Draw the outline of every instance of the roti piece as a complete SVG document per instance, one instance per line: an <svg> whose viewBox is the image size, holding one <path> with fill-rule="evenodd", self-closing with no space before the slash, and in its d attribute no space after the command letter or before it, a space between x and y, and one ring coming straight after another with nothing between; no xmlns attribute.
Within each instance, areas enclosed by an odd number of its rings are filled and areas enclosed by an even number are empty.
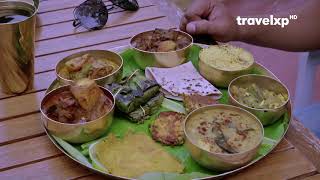
<svg viewBox="0 0 320 180"><path fill-rule="evenodd" d="M175 112L161 112L158 117L153 123L150 127L150 131L153 139L156 141L161 142L162 144L174 146L175 145L180 145L184 143L184 135L183 128L184 114L179 113Z"/></svg>
<svg viewBox="0 0 320 180"><path fill-rule="evenodd" d="M190 61L189 62L175 67L170 68L166 68L148 67L145 70L145 74L148 79L153 79L161 86L161 90L165 95L167 97L173 99L182 101L182 94L191 95L195 94L205 96L213 96L217 99L223 94L203 77L200 74Z"/></svg>
<svg viewBox="0 0 320 180"><path fill-rule="evenodd" d="M212 96L208 96L192 95L184 95L183 98L184 105L187 113L189 113L196 109L197 109L204 106L216 104L217 102Z"/></svg>
<svg viewBox="0 0 320 180"><path fill-rule="evenodd" d="M119 176L130 178L137 178L141 176L146 173L157 172L179 173L183 173L184 166L175 158L167 152L158 144L153 141L150 137L145 134L141 133L129 133L122 138L117 138L112 134L108 135L108 137L97 145L96 150L97 157L99 161L103 164L110 173L114 175Z"/></svg>

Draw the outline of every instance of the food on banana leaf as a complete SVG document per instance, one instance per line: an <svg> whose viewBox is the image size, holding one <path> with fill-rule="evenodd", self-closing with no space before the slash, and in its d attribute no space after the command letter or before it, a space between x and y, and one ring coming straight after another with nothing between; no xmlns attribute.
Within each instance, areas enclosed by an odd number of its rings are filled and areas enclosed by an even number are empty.
<svg viewBox="0 0 320 180"><path fill-rule="evenodd" d="M261 141L263 135L261 126L257 120L244 114L242 114L235 110L219 109L211 109L203 112L194 114L188 121L186 125L186 132L188 133L188 137L196 144L200 147L208 151L215 153L222 153L231 154L244 152L251 149L255 148Z"/></svg>
<svg viewBox="0 0 320 180"><path fill-rule="evenodd" d="M120 139L111 134L104 140L97 144L96 145L96 155L98 160L110 173L114 175L119 176L130 178L136 178L146 173L153 172L162 172L183 173L184 166L175 158L167 152L161 146L153 141L150 137L143 133L129 133L124 137Z"/></svg>
<svg viewBox="0 0 320 180"><path fill-rule="evenodd" d="M180 113L174 112L161 112L156 120L151 124L150 129L151 134L153 139L166 145L172 145L172 146L176 145L180 145L184 143L183 123L185 115Z"/></svg>
<svg viewBox="0 0 320 180"><path fill-rule="evenodd" d="M143 74L139 72L135 72L134 74L128 77L124 78L122 82L118 83L114 83L110 85L107 85L107 87L116 97L116 105L118 109L128 115L133 122L141 122L154 112L154 110L160 107L163 99L162 95L159 95L159 91L160 87L154 80L150 80L146 78Z"/></svg>
<svg viewBox="0 0 320 180"><path fill-rule="evenodd" d="M197 109L204 106L216 104L217 102L212 96L208 96L192 95L184 95L183 98L183 102L187 113L189 113L196 109Z"/></svg>
<svg viewBox="0 0 320 180"><path fill-rule="evenodd" d="M146 118L147 120L150 116L151 115L158 111L161 106L162 103L164 99L164 97L162 93L158 93L155 97L151 98L148 102L139 108L128 114L128 115L132 122L142 123Z"/></svg>
<svg viewBox="0 0 320 180"><path fill-rule="evenodd" d="M274 91L259 87L257 84L253 83L248 86L238 87L240 86L235 86L235 85L231 87L230 91L233 97L240 103L248 106L252 108L263 109L275 109L282 106L288 100L288 96L286 94L278 93Z"/></svg>
<svg viewBox="0 0 320 180"><path fill-rule="evenodd" d="M154 31L146 32L139 35L133 40L133 46L137 48L138 49L145 51L158 52L166 52L178 50L186 47L191 44L191 39L181 32L170 29L171 30L159 29L155 29Z"/></svg>
<svg viewBox="0 0 320 180"><path fill-rule="evenodd" d="M99 78L106 76L116 71L119 67L119 65L112 61L107 59L99 58L94 57L89 54L85 54L85 55L68 60L64 65L58 72L60 76L66 79L73 80L78 80L84 78L96 79Z"/></svg>
<svg viewBox="0 0 320 180"><path fill-rule="evenodd" d="M49 98L47 102L44 105L44 113L51 119L59 122L72 124L88 122L97 119L102 116L106 113L109 112L112 107L112 102L104 93L96 83L92 80L87 79L83 79L78 81L74 84L70 86L69 90L61 92Z"/></svg>

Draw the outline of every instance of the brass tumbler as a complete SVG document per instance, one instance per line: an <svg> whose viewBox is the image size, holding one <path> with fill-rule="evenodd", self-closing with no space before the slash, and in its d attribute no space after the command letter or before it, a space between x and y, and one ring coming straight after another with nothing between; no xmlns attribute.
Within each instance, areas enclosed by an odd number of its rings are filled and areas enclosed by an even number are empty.
<svg viewBox="0 0 320 180"><path fill-rule="evenodd" d="M34 58L35 38L36 18L39 2L38 0L0 0L0 92L8 94L16 94L24 92L31 88L32 88L34 76Z"/></svg>

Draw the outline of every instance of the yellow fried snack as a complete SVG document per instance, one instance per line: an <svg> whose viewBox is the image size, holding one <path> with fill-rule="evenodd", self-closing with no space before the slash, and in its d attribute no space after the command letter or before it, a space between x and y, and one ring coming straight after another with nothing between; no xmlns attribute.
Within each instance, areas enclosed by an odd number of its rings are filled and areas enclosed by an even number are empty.
<svg viewBox="0 0 320 180"><path fill-rule="evenodd" d="M184 114L179 113L175 112L161 112L156 120L151 124L150 128L150 132L152 136L153 139L157 141L162 143L162 144L174 146L175 145L180 145L184 143L184 133L183 128Z"/></svg>
<svg viewBox="0 0 320 180"><path fill-rule="evenodd" d="M109 135L106 139L97 145L96 150L97 157L100 162L107 168L110 173L115 175L120 176L132 178L136 178L146 173L151 172L162 172L183 173L184 166L176 159L163 149L160 145L153 141L150 137L145 134L141 133L129 133L121 139L116 138L113 134Z"/></svg>

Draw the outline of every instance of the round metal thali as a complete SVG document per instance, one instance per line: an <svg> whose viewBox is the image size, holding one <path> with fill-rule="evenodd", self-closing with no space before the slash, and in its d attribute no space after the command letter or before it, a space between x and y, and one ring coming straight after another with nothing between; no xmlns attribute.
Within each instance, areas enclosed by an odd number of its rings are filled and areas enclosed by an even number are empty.
<svg viewBox="0 0 320 180"><path fill-rule="evenodd" d="M209 177L199 178L200 179L206 179L219 178L236 173L252 165L260 160L266 156L280 143L287 131L291 121L292 117L292 113L291 100L289 100L289 101L286 108L287 108L288 120L289 118L288 124L281 137L275 142L273 142L273 145L271 149L266 154L259 157L255 159L248 164L239 168L230 171L222 172L220 174L208 176ZM46 133L47 134L49 138L56 147L67 156L76 162L89 169L95 172L103 175L107 178L118 179L131 179L129 178L117 176L101 171L78 160L71 155L62 147L59 144L55 139L48 131L46 128L44 128ZM255 63L254 65L254 69L260 72L261 74L269 76L274 78L280 81L272 72L260 64L259 63ZM46 94L47 93L52 90L60 86L58 81L56 79L50 86L47 90ZM110 50L120 53L129 48L131 48L128 46L122 46ZM202 46L203 48L203 45L199 45Z"/></svg>

